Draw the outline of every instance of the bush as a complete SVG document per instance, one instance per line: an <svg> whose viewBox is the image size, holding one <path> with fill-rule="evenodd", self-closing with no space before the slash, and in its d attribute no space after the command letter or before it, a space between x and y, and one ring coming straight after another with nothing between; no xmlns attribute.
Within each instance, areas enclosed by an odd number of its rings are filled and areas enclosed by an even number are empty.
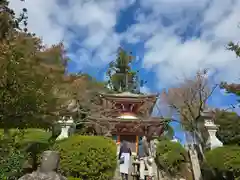
<svg viewBox="0 0 240 180"><path fill-rule="evenodd" d="M176 142L172 142L168 140L163 140L159 142L157 146L156 157L156 163L159 167L159 168L163 169L170 174L170 175L175 176L180 173L181 169L181 165L186 162L188 158L186 150L185 150L181 144Z"/></svg>
<svg viewBox="0 0 240 180"><path fill-rule="evenodd" d="M240 178L240 146L223 146L209 151L205 153L206 160L207 165L212 168L218 170L216 171L228 172L232 172L235 177L236 178Z"/></svg>
<svg viewBox="0 0 240 180"><path fill-rule="evenodd" d="M113 178L117 163L116 156L116 146L114 142L110 139L98 136L83 136L75 135L64 140L57 142L53 148L53 150L56 150L60 152L61 161L60 162L60 169L61 173L67 177L73 177L82 179L101 180L108 180Z"/></svg>
<svg viewBox="0 0 240 180"><path fill-rule="evenodd" d="M71 180L83 180L80 178L69 177L66 179Z"/></svg>
<svg viewBox="0 0 240 180"><path fill-rule="evenodd" d="M10 129L10 136L13 137L18 137L18 138L13 141L17 140L18 146L17 150L21 151L20 152L25 154L26 163L24 163L24 169L25 169L29 171L36 170L39 164L39 157L40 155L43 151L48 149L50 145L48 141L52 134L51 132L47 132L47 131L43 129L30 128L28 129L19 130L17 129ZM0 136L3 136L3 131L4 130L0 129ZM10 155L12 154L9 154L10 158L11 156L16 157L16 154ZM21 134L20 138L19 138L20 133ZM14 135L17 134L17 136Z"/></svg>
<svg viewBox="0 0 240 180"><path fill-rule="evenodd" d="M8 138L1 136L0 137L0 179L18 179L22 174L22 167L25 161L27 154L23 151L20 148L23 136L23 135L24 134L19 131L14 131L16 132L12 133L11 134Z"/></svg>

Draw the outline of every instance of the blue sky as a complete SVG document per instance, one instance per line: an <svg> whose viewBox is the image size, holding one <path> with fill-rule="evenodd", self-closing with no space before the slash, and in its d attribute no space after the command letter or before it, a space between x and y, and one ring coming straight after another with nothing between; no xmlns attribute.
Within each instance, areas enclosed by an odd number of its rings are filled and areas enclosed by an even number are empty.
<svg viewBox="0 0 240 180"><path fill-rule="evenodd" d="M238 42L240 38L240 30L238 26L240 14L240 0L122 0L26 0L25 4L17 0L10 0L10 6L18 13L24 5L28 10L29 18L29 30L34 32L42 38L45 44L50 45L63 41L68 51L68 55L72 60L69 66L69 72L75 72L82 71L91 74L99 80L104 80L107 64L115 58L117 49L121 46L128 51L132 51L136 58L133 68L140 70L140 77L148 81L146 85L142 90L146 92L159 92L164 88L175 87L183 77L191 78L199 69L207 68L210 70L213 84L222 81L235 82L239 82L240 72L240 60L236 58L235 54L226 50L226 44L230 41ZM210 106L224 108L232 104L236 104L236 97L229 95L217 89L214 94L209 100Z"/></svg>

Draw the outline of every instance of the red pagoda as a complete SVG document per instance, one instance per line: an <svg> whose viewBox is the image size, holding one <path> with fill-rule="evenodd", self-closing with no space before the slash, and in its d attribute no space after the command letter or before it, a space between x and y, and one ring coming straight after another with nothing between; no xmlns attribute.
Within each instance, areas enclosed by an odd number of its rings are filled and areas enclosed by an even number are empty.
<svg viewBox="0 0 240 180"><path fill-rule="evenodd" d="M113 109L110 117L102 117L97 120L103 125L107 123L112 125L111 131L111 135L116 142L120 142L124 140L129 142L132 152L138 152L138 143L141 137L146 136L149 140L154 136L160 136L163 132L163 119L161 118L151 117L152 111L157 99L157 95L149 95L135 94L128 92L124 92L117 94L100 94L102 105L105 109Z"/></svg>

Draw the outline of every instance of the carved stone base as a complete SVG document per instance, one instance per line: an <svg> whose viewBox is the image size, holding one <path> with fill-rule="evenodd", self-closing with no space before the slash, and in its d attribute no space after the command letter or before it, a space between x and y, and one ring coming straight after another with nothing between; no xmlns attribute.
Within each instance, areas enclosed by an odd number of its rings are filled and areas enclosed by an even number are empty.
<svg viewBox="0 0 240 180"><path fill-rule="evenodd" d="M66 180L68 179L60 175L55 172L44 173L40 172L36 171L38 172L34 172L30 174L25 175L18 180Z"/></svg>

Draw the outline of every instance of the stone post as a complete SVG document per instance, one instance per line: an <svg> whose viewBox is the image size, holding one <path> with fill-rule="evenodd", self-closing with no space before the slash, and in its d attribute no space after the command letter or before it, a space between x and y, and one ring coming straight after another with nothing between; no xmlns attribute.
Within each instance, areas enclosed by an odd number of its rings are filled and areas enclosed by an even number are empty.
<svg viewBox="0 0 240 180"><path fill-rule="evenodd" d="M202 118L203 118L205 123L204 124L209 133L209 137L206 144L210 149L215 149L213 148L219 147L223 145L221 141L220 142L216 136L216 133L218 128L217 125L214 124L213 117L213 111L206 109L201 114ZM193 171L194 179L197 180L201 180L202 178L201 173L197 152L193 145L189 144L188 150L190 157Z"/></svg>
<svg viewBox="0 0 240 180"><path fill-rule="evenodd" d="M202 180L202 177L200 165L197 152L195 148L194 149L194 145L189 145L187 148L189 155L191 163L191 165L193 173L194 180Z"/></svg>
<svg viewBox="0 0 240 180"><path fill-rule="evenodd" d="M156 180L158 179L160 180L161 178L159 172L159 170L156 164L155 160L156 156L157 146L159 142L157 139L157 138L154 137L150 142L150 156L148 164L149 163L148 171L149 169L149 176L152 176L152 179Z"/></svg>
<svg viewBox="0 0 240 180"><path fill-rule="evenodd" d="M36 171L31 172L33 173L27 174L25 175L18 179L21 180L66 180L68 179L57 172L60 160L60 157L58 152L54 151L44 151L42 155L41 163L39 169Z"/></svg>
<svg viewBox="0 0 240 180"><path fill-rule="evenodd" d="M187 148L189 155L191 163L191 165L193 173L194 180L201 180L202 178L201 170L199 161L198 157L198 153L195 147L196 143L194 138L194 141L193 141L191 136L191 142L188 144ZM207 110L205 110L201 113L201 117L205 120L204 121L211 119L212 119L212 112L206 109ZM200 145L199 148L202 148Z"/></svg>
<svg viewBox="0 0 240 180"><path fill-rule="evenodd" d="M44 151L42 154L41 164L40 165L40 169L39 167L40 172L48 172L57 171L59 165L60 157L59 153L55 151Z"/></svg>
<svg viewBox="0 0 240 180"><path fill-rule="evenodd" d="M63 140L61 139L67 138L69 137L69 133L70 129L71 128L75 125L73 120L72 117L71 117L67 119L65 118L67 117L63 117L62 119L57 122L61 125L61 133L57 138L56 140Z"/></svg>

